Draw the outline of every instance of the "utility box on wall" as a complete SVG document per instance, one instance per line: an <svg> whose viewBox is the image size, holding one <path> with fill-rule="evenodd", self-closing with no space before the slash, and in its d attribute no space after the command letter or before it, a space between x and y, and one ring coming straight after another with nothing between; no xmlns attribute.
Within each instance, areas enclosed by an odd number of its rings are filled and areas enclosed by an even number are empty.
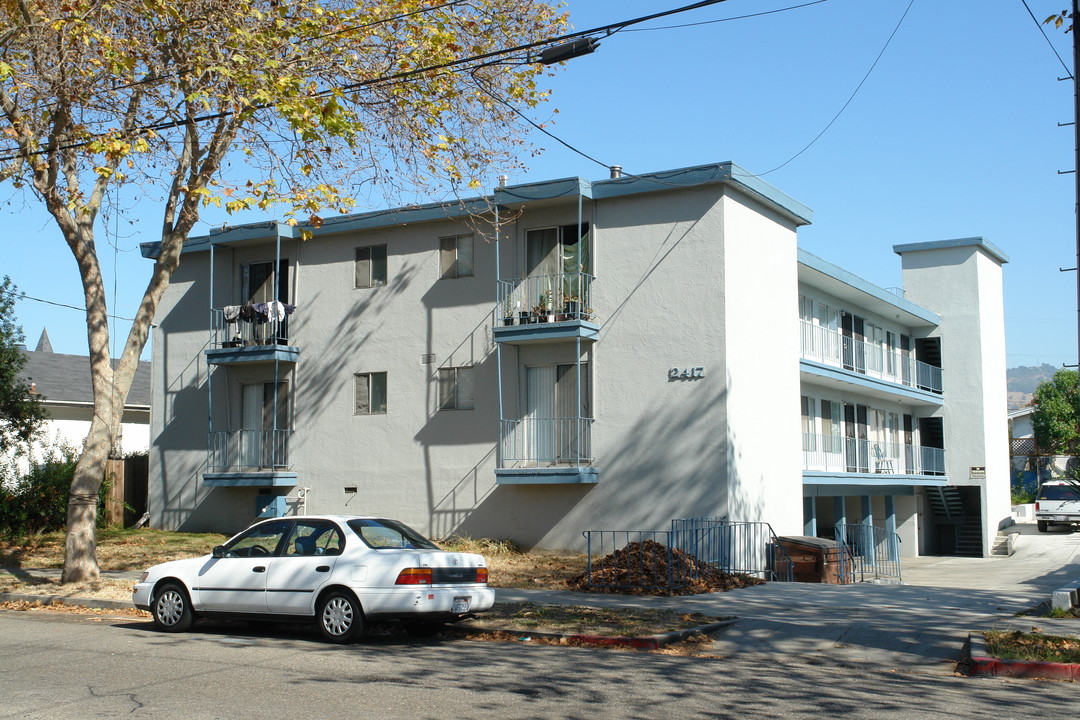
<svg viewBox="0 0 1080 720"><path fill-rule="evenodd" d="M277 496L264 494L260 494L256 496L256 517L263 518L285 517L287 506L287 497L282 495Z"/></svg>

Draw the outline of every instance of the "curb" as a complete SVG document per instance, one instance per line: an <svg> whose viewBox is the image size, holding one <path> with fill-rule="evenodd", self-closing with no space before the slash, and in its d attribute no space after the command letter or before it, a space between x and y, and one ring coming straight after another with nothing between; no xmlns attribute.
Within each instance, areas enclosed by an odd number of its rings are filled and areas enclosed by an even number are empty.
<svg viewBox="0 0 1080 720"><path fill-rule="evenodd" d="M46 606L56 604L72 606L80 606L95 609L105 609L112 610L131 609L135 606L128 601L49 595L41 595L17 593L0 593L0 602L18 602L39 603Z"/></svg>
<svg viewBox="0 0 1080 720"><path fill-rule="evenodd" d="M1059 680L1080 680L1080 663L1067 663L1002 659L996 658L989 655L986 647L984 634L969 634L969 653L972 675L987 676L1033 678Z"/></svg>
<svg viewBox="0 0 1080 720"><path fill-rule="evenodd" d="M647 636L635 637L605 636L582 634L572 634L541 632L451 624L447 626L448 630L466 635L497 634L530 638L535 637L558 641L564 641L595 645L626 647L643 650L655 650L671 643L683 640L693 635L708 634L732 626L738 618L726 620L676 631Z"/></svg>

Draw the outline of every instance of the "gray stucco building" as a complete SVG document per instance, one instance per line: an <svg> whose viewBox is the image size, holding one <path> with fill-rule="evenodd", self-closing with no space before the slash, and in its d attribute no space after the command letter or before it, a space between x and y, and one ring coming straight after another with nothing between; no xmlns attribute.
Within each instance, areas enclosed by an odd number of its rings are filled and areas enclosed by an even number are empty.
<svg viewBox="0 0 1080 720"><path fill-rule="evenodd" d="M981 555L1008 513L1001 252L981 239L900 246L907 297L883 290L797 248L796 230L812 218L809 209L729 162L593 182L574 178L497 188L490 197L459 204L402 208L330 219L302 242L299 229L276 223L235 227L190 240L160 308L155 336L151 469L151 521L154 526L199 530L236 531L261 513L334 512L389 515L437 537L455 533L511 539L526 547L579 547L585 529L656 529L679 517L718 516L771 523L777 534L826 534L832 522L862 522L896 530L907 553L955 549L961 521L935 516L936 501L963 485L964 521L979 526Z"/></svg>

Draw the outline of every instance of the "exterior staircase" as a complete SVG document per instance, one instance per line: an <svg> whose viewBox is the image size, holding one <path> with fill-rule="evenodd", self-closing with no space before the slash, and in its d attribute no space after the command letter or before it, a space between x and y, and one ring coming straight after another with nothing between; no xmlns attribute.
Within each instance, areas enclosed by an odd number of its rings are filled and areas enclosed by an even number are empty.
<svg viewBox="0 0 1080 720"><path fill-rule="evenodd" d="M981 519L977 513L971 514L965 508L964 497L959 488L951 486L928 488L927 495L935 525L946 532L953 541L953 554L960 556L982 557L983 552L983 543Z"/></svg>
<svg viewBox="0 0 1080 720"><path fill-rule="evenodd" d="M981 557L983 544L981 521L978 517L969 517L957 526L957 535L955 551L955 555Z"/></svg>

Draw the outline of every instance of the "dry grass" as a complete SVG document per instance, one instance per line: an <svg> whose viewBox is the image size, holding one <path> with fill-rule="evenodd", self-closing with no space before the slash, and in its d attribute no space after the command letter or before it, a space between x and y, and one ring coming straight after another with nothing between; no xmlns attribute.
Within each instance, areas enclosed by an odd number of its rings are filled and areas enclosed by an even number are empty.
<svg viewBox="0 0 1080 720"><path fill-rule="evenodd" d="M460 552L474 552L484 555L489 568L489 583L492 587L567 590L567 580L584 572L587 566L587 557L582 553L534 550L525 554L506 540L476 539L455 536L437 543L445 549Z"/></svg>
<svg viewBox="0 0 1080 720"><path fill-rule="evenodd" d="M1003 631L993 630L985 633L987 651L994 657L1030 661L1073 663L1080 663L1080 640L1074 637L1048 635L1038 632L1025 633L1018 631Z"/></svg>
<svg viewBox="0 0 1080 720"><path fill-rule="evenodd" d="M97 557L101 569L110 571L142 570L160 562L208 554L212 548L228 539L224 535L187 533L145 529L116 529L104 528L97 531ZM0 541L0 567L29 568L62 568L64 552L64 534L59 532L25 537L17 541Z"/></svg>

